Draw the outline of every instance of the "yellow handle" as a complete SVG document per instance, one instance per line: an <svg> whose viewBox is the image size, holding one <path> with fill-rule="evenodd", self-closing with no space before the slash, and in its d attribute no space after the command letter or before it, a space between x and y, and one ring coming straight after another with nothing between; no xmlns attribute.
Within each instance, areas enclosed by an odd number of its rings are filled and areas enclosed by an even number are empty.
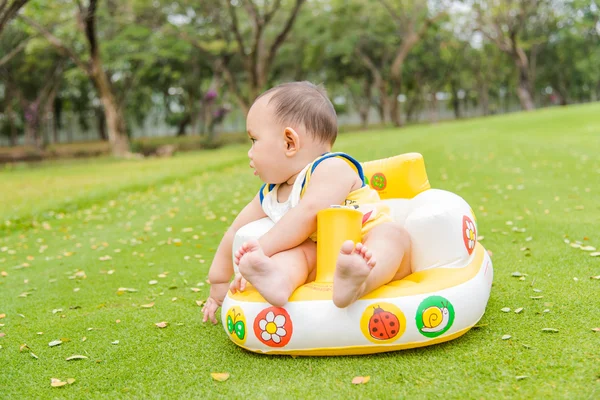
<svg viewBox="0 0 600 400"><path fill-rule="evenodd" d="M409 199L426 190L430 189L430 185L426 171L423 156L418 153L408 153L385 159L370 161L363 164L363 170L369 185L377 191L381 199L405 198Z"/></svg>
<svg viewBox="0 0 600 400"><path fill-rule="evenodd" d="M361 238L362 219L363 215L360 211L347 208L330 208L319 211L317 215L317 266L315 282L326 283L332 283L337 259L339 252L344 241L351 240L355 243L359 242Z"/></svg>

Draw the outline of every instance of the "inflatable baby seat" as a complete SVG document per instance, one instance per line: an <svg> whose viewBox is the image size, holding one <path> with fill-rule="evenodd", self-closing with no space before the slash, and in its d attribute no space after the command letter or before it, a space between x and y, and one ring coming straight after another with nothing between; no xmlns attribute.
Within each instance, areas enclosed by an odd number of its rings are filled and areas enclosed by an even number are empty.
<svg viewBox="0 0 600 400"><path fill-rule="evenodd" d="M233 294L229 292L222 305L222 321L227 334L235 344L253 352L296 355L343 355L366 354L413 348L444 342L461 336L476 324L483 315L490 293L493 275L492 261L482 245L478 243L476 219L470 206L459 196L447 191L430 188L422 155L411 153L364 163L363 168L368 183L390 207L394 220L402 224L411 236L413 273L401 280L390 282L343 309L337 308L332 301L332 282L337 256L342 243L349 239L359 242L362 216L359 211L346 208L332 208L320 211L317 217L317 271L315 280L298 288L284 307L272 307L250 284L244 292ZM274 225L266 218L243 226L235 235L233 253L247 240L260 237Z"/></svg>

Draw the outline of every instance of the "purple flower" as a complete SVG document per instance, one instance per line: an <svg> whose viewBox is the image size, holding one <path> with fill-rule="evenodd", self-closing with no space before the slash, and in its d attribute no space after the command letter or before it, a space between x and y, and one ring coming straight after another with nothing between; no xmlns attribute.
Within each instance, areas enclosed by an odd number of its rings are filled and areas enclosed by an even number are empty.
<svg viewBox="0 0 600 400"><path fill-rule="evenodd" d="M212 101L217 98L218 95L216 91L212 89L208 91L207 91L204 97L204 100L209 102Z"/></svg>

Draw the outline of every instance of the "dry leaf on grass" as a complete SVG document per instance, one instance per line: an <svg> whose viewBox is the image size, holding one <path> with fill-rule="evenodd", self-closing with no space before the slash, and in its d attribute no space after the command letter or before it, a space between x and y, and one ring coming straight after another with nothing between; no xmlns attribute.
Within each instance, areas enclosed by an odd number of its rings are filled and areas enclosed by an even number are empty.
<svg viewBox="0 0 600 400"><path fill-rule="evenodd" d="M117 289L117 294L122 294L126 292L137 292L137 290L133 288L129 288L121 287Z"/></svg>
<svg viewBox="0 0 600 400"><path fill-rule="evenodd" d="M155 303L153 302L139 306L142 308L151 308L153 307Z"/></svg>
<svg viewBox="0 0 600 400"><path fill-rule="evenodd" d="M168 326L168 322L166 322L162 321L164 322L155 323L155 325L159 328L164 328Z"/></svg>
<svg viewBox="0 0 600 400"><path fill-rule="evenodd" d="M352 379L352 384L358 385L359 384L365 384L370 381L370 376L357 376Z"/></svg>
<svg viewBox="0 0 600 400"><path fill-rule="evenodd" d="M211 373L211 376L214 380L222 382L228 380L230 376L230 374L225 372L226 373Z"/></svg>
<svg viewBox="0 0 600 400"><path fill-rule="evenodd" d="M51 386L54 387L61 387L67 385L67 382L62 381L59 379L55 378L51 378Z"/></svg>
<svg viewBox="0 0 600 400"><path fill-rule="evenodd" d="M88 359L88 357L83 355L73 355L71 356L66 358L66 361L79 360L84 359Z"/></svg>

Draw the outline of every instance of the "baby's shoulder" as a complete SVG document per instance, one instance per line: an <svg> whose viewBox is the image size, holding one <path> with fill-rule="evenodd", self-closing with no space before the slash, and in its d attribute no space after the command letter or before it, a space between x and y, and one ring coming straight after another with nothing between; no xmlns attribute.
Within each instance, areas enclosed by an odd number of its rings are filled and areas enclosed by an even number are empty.
<svg viewBox="0 0 600 400"><path fill-rule="evenodd" d="M317 165L313 164L312 171L311 171L313 176L324 176L337 177L347 175L356 175L356 171L352 169L347 160L343 158L339 157L329 157L319 161Z"/></svg>
<svg viewBox="0 0 600 400"><path fill-rule="evenodd" d="M362 168L358 162L352 158L344 154L340 154L340 156L331 156L318 160L318 164L312 166L311 171L308 175L307 180L314 183L316 181L318 185L327 185L333 182L338 183L343 186L348 185L353 190L362 186L364 180Z"/></svg>

